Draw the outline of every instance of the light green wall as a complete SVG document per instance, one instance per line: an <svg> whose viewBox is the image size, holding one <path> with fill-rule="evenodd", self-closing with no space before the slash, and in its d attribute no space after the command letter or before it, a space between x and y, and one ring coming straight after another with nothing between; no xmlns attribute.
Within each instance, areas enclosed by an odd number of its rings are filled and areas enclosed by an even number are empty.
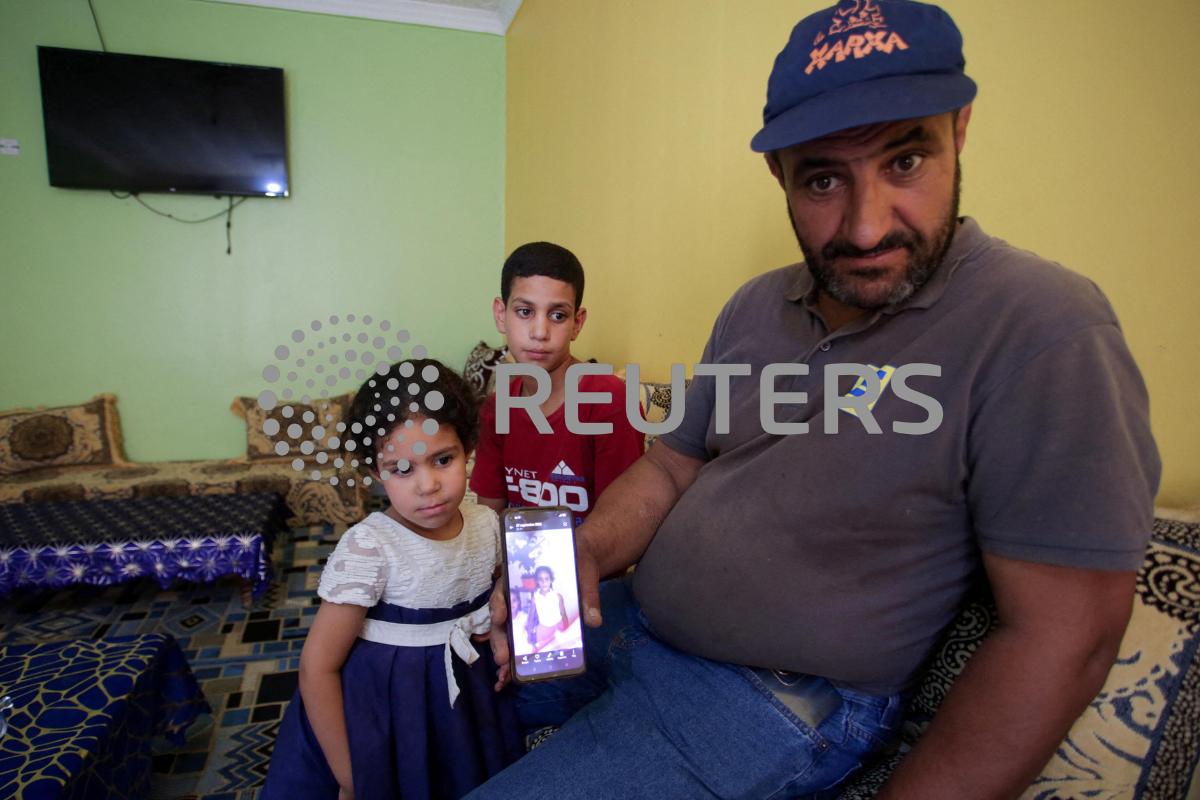
<svg viewBox="0 0 1200 800"><path fill-rule="evenodd" d="M93 0L110 51L283 67L286 74L291 198L248 200L233 213L233 255L226 255L223 219L197 226L178 224L104 192L50 188L47 177L35 45L100 49L86 0L0 0L0 138L20 139L21 156L0 158L0 408L77 403L105 390L118 395L128 454L137 461L235 456L245 450L242 423L227 410L236 394L255 394L267 385L259 374L295 329L336 315L370 315L406 328L437 357L460 368L468 350L479 338L496 339L489 309L503 256L505 125L505 42L497 36L192 0ZM225 207L216 198L146 195L147 202L181 217L204 217ZM356 387L354 377L338 382L336 392ZM337 334L362 330L341 320Z"/></svg>

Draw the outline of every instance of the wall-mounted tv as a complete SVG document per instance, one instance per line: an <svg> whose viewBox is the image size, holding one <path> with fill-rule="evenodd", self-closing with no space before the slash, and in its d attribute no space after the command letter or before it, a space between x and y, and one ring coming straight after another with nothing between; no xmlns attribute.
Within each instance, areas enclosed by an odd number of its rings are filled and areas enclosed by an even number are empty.
<svg viewBox="0 0 1200 800"><path fill-rule="evenodd" d="M286 152L283 69L89 51L39 46L38 53L49 177L51 186L133 192L171 192L222 195L287 196L289 189Z"/></svg>

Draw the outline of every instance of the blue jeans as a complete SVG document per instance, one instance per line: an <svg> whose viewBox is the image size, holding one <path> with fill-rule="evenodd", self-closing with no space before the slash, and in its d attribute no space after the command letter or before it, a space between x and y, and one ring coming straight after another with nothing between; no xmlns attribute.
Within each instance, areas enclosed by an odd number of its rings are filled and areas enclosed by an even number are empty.
<svg viewBox="0 0 1200 800"><path fill-rule="evenodd" d="M527 729L562 724L561 731L467 796L473 800L541 797L562 800L608 797L631 798L753 798L757 800L821 795L849 777L874 753L885 747L899 728L902 704L899 695L875 696L838 688L821 677L801 677L810 696L824 695L822 718L810 725L779 700L752 669L691 656L662 643L653 634L624 581L610 581L600 586L604 626L586 630L587 674L578 678L522 686L517 711Z"/></svg>

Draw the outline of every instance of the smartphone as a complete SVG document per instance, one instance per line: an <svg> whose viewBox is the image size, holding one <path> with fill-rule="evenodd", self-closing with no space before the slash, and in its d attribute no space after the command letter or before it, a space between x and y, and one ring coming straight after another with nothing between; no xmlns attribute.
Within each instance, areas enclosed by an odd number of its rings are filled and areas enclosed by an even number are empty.
<svg viewBox="0 0 1200 800"><path fill-rule="evenodd" d="M514 680L521 683L579 675L585 671L583 635L574 542L574 512L564 507L507 508L502 517L502 534L505 552L505 579L508 587L509 621L508 631Z"/></svg>

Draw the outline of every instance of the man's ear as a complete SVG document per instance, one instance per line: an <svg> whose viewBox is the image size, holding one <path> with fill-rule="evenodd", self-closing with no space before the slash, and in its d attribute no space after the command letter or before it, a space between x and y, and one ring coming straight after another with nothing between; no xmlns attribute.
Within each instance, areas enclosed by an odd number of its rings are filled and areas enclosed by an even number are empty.
<svg viewBox="0 0 1200 800"><path fill-rule="evenodd" d="M782 167L777 151L771 151L764 154L764 158L771 173L775 178L782 189L787 190L783 176Z"/></svg>
<svg viewBox="0 0 1200 800"><path fill-rule="evenodd" d="M493 311L494 321L498 332L502 334L507 334L505 323L505 313L506 307L504 302L499 296L493 299Z"/></svg>
<svg viewBox="0 0 1200 800"><path fill-rule="evenodd" d="M970 120L973 104L968 104L960 109L955 120L955 128L954 132L956 152L960 154L964 149L968 124Z"/></svg>
<svg viewBox="0 0 1200 800"><path fill-rule="evenodd" d="M573 332L572 331L571 341L575 340L582 330L587 317L587 308L580 308L575 312Z"/></svg>

